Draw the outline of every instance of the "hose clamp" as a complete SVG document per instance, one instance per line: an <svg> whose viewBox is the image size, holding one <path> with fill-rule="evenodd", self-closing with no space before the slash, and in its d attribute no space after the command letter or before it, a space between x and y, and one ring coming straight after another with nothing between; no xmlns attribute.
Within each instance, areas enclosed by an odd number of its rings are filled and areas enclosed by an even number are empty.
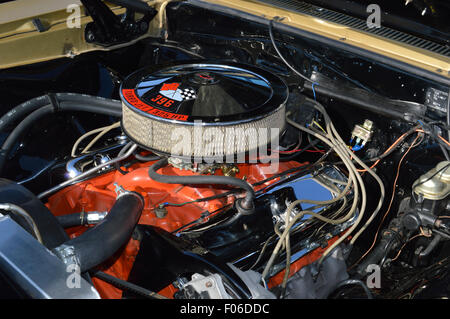
<svg viewBox="0 0 450 319"><path fill-rule="evenodd" d="M115 186L116 199L117 199L122 196L130 192L128 191L118 184L116 183L112 184Z"/></svg>
<svg viewBox="0 0 450 319"><path fill-rule="evenodd" d="M116 200L117 200L121 197L127 195L132 195L138 198L142 203L143 206L145 203L144 198L139 193L127 190L123 188L123 187L116 183L114 183L115 189L116 195L117 193Z"/></svg>
<svg viewBox="0 0 450 319"><path fill-rule="evenodd" d="M52 248L52 252L68 266L71 265L75 265L79 267L80 265L79 259L77 255L76 254L74 246L71 246L63 244L59 246L53 249Z"/></svg>

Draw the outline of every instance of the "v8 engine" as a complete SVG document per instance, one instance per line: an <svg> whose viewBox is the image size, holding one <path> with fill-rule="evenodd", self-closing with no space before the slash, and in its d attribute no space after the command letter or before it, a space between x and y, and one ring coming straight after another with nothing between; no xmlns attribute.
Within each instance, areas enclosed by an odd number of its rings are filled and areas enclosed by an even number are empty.
<svg viewBox="0 0 450 319"><path fill-rule="evenodd" d="M447 298L450 294L450 220L450 102L446 64L437 57L446 47L412 37L400 48L393 44L408 36L384 26L374 31L343 14L295 0L288 6L306 10L301 19L309 27L297 34L295 14L270 18L271 13L257 14L261 6L280 2L280 15L285 1L239 1L238 7L256 6L243 15L218 4L237 1L158 0L153 2L81 0L87 11L81 30L66 30L63 36L64 47L50 57L0 70L0 168L0 297L116 299L316 299ZM65 23L36 18L20 25L19 34L0 34L0 56L3 41L14 43L32 34L31 25L45 38L58 33ZM354 46L372 31L377 43L388 43L388 49L372 45L356 50ZM412 53L414 44L423 46L403 63L398 62L402 52ZM343 28L330 28L331 22L351 24ZM356 38L351 28L362 26Z"/></svg>

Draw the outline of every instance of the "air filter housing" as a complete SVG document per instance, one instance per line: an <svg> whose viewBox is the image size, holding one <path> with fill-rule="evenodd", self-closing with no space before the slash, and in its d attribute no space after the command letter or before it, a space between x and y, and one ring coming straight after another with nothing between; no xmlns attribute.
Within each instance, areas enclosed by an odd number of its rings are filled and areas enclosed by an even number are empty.
<svg viewBox="0 0 450 319"><path fill-rule="evenodd" d="M120 91L123 104L122 128L129 138L141 146L160 154L193 159L205 159L236 158L235 154L251 154L259 149L266 149L267 145L278 138L285 128L285 104L288 94L288 90L284 82L272 73L252 66L235 63L202 62L198 63L189 62L180 64L144 68L130 75L123 83Z"/></svg>

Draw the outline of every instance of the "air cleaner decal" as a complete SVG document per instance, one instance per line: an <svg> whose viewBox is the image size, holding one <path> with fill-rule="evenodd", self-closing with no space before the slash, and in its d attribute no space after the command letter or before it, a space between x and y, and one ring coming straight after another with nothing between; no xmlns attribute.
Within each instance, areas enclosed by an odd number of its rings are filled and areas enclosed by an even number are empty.
<svg viewBox="0 0 450 319"><path fill-rule="evenodd" d="M179 102L195 99L196 98L196 94L195 90L189 87L184 88L180 88L181 84L182 83L164 83L161 87L159 93L164 96Z"/></svg>
<svg viewBox="0 0 450 319"><path fill-rule="evenodd" d="M160 110L149 105L140 100L137 96L134 89L123 89L122 94L126 101L133 106L142 111L155 116L172 120L187 121L188 115L172 113ZM166 104L169 101L165 101Z"/></svg>

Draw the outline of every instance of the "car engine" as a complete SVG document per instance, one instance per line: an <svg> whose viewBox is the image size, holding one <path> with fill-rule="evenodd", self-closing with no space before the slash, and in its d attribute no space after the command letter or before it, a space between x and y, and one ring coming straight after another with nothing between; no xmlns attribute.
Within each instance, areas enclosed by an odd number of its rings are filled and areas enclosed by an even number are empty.
<svg viewBox="0 0 450 319"><path fill-rule="evenodd" d="M282 28L283 19L275 18L265 22L235 15L200 1L157 1L157 9L128 8L121 21L129 23L127 31L110 38L97 19L102 1L82 1L93 19L84 32L85 40L104 49L0 70L1 113L0 124L0 297L138 299L396 299L449 298L450 184L450 95L448 79L415 73L315 38L308 38ZM130 26L147 26L160 17L156 12L164 12L166 26L159 30L162 35L140 38L142 32ZM128 15L135 9L146 11L141 19L132 20Z"/></svg>

